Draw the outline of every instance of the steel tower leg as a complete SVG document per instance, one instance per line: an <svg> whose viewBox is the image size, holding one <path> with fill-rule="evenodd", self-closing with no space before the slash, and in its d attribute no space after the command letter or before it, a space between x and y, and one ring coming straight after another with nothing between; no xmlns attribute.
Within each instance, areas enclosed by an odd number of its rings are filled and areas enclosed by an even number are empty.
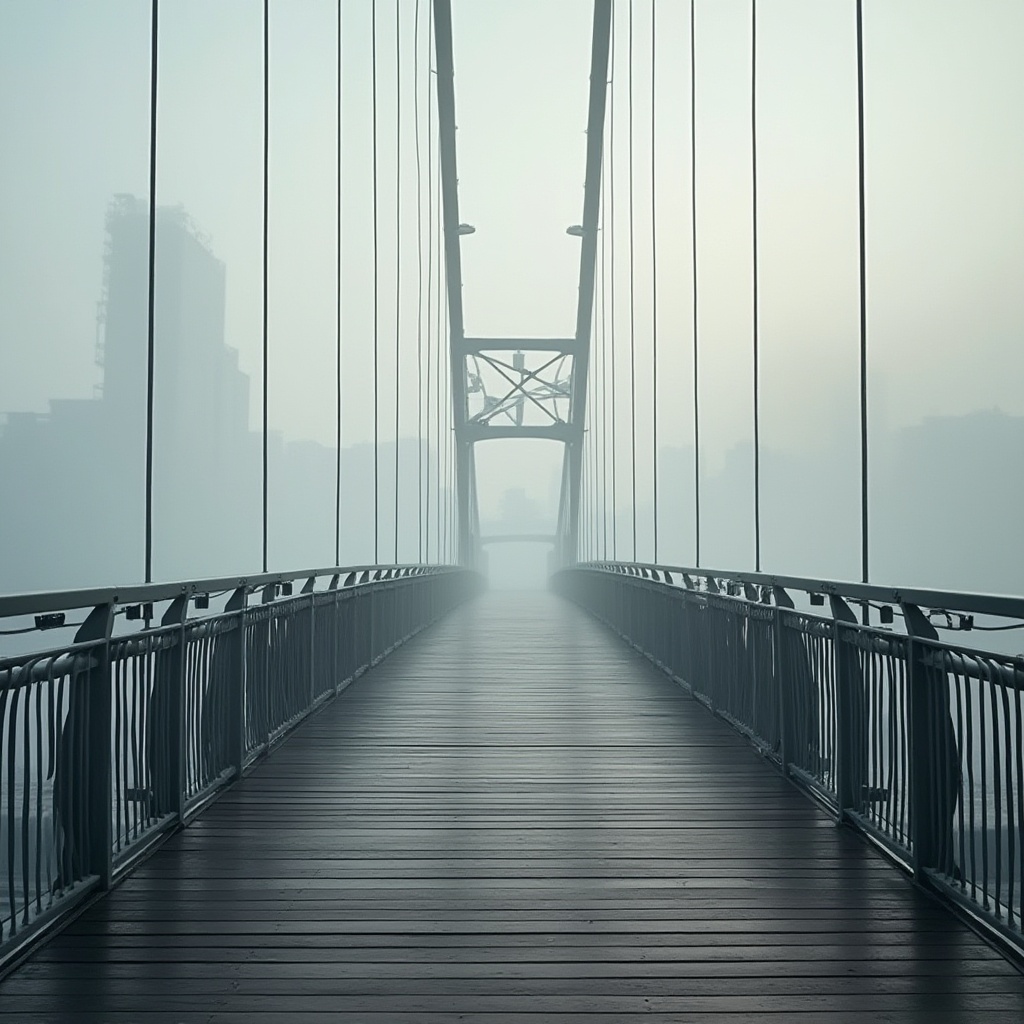
<svg viewBox="0 0 1024 1024"><path fill-rule="evenodd" d="M451 359L451 387L456 448L456 488L458 512L458 559L463 565L480 566L482 557L475 465L476 442L496 438L548 438L565 445L555 555L558 565L577 559L583 439L586 420L587 380L599 222L601 176L611 25L611 0L596 0L594 7L583 222L570 231L582 239L575 336L567 339L535 338L466 339L462 303L461 236L473 230L460 224L457 185L456 135L451 10L450 0L433 0L440 166ZM481 409L471 415L467 396L482 390L478 373L470 380L471 366L488 365L504 382L505 394L500 397L485 394ZM538 408L546 416L541 425L524 422L524 411ZM559 379L560 367L571 366L567 379ZM525 365L528 353L537 360L532 370ZM568 401L568 414L563 418L559 409Z"/></svg>

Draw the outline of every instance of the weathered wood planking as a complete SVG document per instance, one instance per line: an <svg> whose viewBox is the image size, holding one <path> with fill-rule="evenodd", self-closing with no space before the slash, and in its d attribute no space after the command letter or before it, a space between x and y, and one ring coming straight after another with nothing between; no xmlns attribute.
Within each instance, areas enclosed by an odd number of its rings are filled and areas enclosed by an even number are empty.
<svg viewBox="0 0 1024 1024"><path fill-rule="evenodd" d="M1024 1021L1024 978L1007 962L765 765L744 741L587 616L549 595L494 595L466 607L389 658L299 730L283 747L0 986L0 1018L20 1021L317 1022L347 1014L357 1021L588 1020L744 1021L763 1014L777 1020Z"/></svg>

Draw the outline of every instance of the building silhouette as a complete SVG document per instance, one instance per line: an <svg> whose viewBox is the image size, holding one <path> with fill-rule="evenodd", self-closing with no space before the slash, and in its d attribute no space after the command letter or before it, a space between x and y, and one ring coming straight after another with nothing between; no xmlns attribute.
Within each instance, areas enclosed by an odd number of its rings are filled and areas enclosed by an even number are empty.
<svg viewBox="0 0 1024 1024"><path fill-rule="evenodd" d="M0 466L4 527L0 534L0 592L123 584L143 578L147 412L149 248L149 201L117 194L107 208L95 345L100 377L91 399L50 399L48 412L0 414ZM238 351L225 343L227 269L182 206L159 206L155 220L153 452L153 579L251 574L261 564L263 436L250 426L251 379L240 367ZM334 559L337 451L312 440L288 438L275 429L268 436L268 535L270 568L327 565ZM374 447L364 442L342 449L341 560L349 565L374 561L372 502ZM425 545L419 534L417 481L419 461L436 473L437 452L403 437L398 448L401 481L398 559L416 562ZM385 440L376 449L380 477L379 558L386 562L394 556L394 440ZM430 516L437 522L436 491ZM431 559L438 557L436 540L431 542Z"/></svg>
<svg viewBox="0 0 1024 1024"><path fill-rule="evenodd" d="M138 580L142 574L147 409L149 209L147 201L120 194L108 206L96 340L100 380L92 399L51 399L47 413L9 413L0 435L0 474L8 500L0 543L0 589L12 591ZM224 344L225 268L181 207L159 207L156 220L155 251L153 479L155 575L207 573L251 563L258 550L246 497L259 466L259 438L248 429L250 379L239 368L237 351Z"/></svg>

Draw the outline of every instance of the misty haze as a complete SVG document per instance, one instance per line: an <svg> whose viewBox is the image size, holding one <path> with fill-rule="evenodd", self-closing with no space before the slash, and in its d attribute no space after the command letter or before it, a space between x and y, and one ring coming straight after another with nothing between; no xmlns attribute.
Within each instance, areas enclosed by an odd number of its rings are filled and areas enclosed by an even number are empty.
<svg viewBox="0 0 1024 1024"><path fill-rule="evenodd" d="M1024 1021L1024 74L1021 0L0 0L0 1023L368 1019L395 1021L882 1020L904 1024Z"/></svg>

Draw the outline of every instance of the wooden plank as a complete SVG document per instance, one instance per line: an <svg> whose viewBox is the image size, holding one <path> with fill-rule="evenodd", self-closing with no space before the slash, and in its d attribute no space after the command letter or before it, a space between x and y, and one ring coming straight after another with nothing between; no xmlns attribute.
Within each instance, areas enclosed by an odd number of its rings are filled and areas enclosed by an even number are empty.
<svg viewBox="0 0 1024 1024"><path fill-rule="evenodd" d="M345 1012L364 1022L636 1019L743 1021L760 1016L927 1022L1024 1020L1024 978L998 954L771 769L745 741L580 611L547 595L488 595L402 648L298 729L292 738L0 986L0 1019L24 1021L173 1021L334 1020Z"/></svg>

